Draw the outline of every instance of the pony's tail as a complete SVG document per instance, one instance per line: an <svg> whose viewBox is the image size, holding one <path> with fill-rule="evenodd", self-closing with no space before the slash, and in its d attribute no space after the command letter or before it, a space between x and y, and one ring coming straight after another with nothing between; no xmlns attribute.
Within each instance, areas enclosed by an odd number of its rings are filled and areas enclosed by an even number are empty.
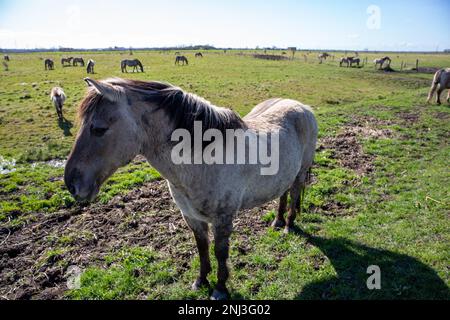
<svg viewBox="0 0 450 320"><path fill-rule="evenodd" d="M438 71L437 71L434 76L431 88L430 89L427 100L427 102L430 102L435 92L440 81L440 77L443 70L442 69Z"/></svg>

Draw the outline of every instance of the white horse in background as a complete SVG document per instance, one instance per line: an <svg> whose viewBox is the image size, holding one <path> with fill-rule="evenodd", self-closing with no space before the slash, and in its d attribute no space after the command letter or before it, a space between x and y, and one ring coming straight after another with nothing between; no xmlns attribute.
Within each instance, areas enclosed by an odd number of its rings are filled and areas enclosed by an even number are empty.
<svg viewBox="0 0 450 320"><path fill-rule="evenodd" d="M66 99L66 96L62 88L58 87L55 87L51 89L50 97L56 109L57 114L59 119L63 119L63 115L62 110L64 103Z"/></svg>
<svg viewBox="0 0 450 320"><path fill-rule="evenodd" d="M433 79L432 85L429 92L427 100L427 102L430 102L437 88L437 93L436 102L437 104L441 104L440 97L441 93L446 89L449 89L447 96L447 102L450 102L450 68L444 68L446 69L441 69L436 72Z"/></svg>
<svg viewBox="0 0 450 320"><path fill-rule="evenodd" d="M382 68L386 61L388 62L388 66L390 65L391 61L391 59L387 56L384 57L379 59L376 59L373 61L375 65L375 69L376 68L378 64L379 65L379 69L383 69Z"/></svg>

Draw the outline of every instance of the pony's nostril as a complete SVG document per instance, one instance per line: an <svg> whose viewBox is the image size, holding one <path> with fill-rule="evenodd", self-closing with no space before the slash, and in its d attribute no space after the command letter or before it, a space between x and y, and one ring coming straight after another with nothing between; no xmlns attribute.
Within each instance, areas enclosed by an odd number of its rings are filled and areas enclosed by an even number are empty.
<svg viewBox="0 0 450 320"><path fill-rule="evenodd" d="M75 196L78 194L79 190L78 185L80 182L81 177L81 173L78 169L74 168L76 169L71 170L69 174L65 177L67 177L66 181L66 185L70 193L74 196Z"/></svg>

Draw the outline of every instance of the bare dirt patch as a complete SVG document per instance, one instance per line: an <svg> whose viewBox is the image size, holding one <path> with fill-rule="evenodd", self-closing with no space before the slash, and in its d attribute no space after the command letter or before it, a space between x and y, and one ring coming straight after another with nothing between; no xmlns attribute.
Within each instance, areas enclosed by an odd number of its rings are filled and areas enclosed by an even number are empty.
<svg viewBox="0 0 450 320"><path fill-rule="evenodd" d="M151 182L132 191L125 195L115 197L106 205L96 204L86 207L79 207L49 215L36 214L35 221L15 231L2 230L0 234L0 299L49 299L62 298L66 289L66 278L67 266L74 265L83 268L89 266L104 263L104 257L114 251L136 246L152 248L178 261L181 273L187 268L196 250L192 235L170 195L165 180ZM274 208L277 202L273 201L260 208L242 211L235 220L235 230L233 237L238 239L240 251L246 252L251 249L250 239L264 232L269 225L261 219L262 214Z"/></svg>
<svg viewBox="0 0 450 320"><path fill-rule="evenodd" d="M392 121L373 118L375 117L363 116L358 117L354 116L347 124L340 133L333 137L326 137L321 142L321 148L332 150L332 157L338 160L343 167L353 170L359 174L365 175L373 171L373 163L374 156L365 153L359 140L372 138L379 139L385 139L393 136L392 130L378 127L392 124Z"/></svg>
<svg viewBox="0 0 450 320"><path fill-rule="evenodd" d="M359 174L367 174L373 171L373 164L372 166L373 157L364 153L360 144L357 139L357 134L347 127L346 126L345 130L334 137L327 137L322 140L322 148L332 150L332 158L336 158L344 168L352 169Z"/></svg>
<svg viewBox="0 0 450 320"><path fill-rule="evenodd" d="M272 60L278 60L276 61L283 60L289 60L289 58L285 56L276 55L262 54L254 54L253 57L257 59Z"/></svg>
<svg viewBox="0 0 450 320"><path fill-rule="evenodd" d="M403 120L404 123L405 121L405 124L413 124L417 123L420 119L420 113L416 112L400 112L396 113L396 116Z"/></svg>

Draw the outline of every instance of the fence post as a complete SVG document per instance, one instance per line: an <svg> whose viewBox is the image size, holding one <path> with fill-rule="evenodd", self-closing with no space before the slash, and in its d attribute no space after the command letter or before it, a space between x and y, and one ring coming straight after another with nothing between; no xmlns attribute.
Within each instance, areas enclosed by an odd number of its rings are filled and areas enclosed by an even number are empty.
<svg viewBox="0 0 450 320"><path fill-rule="evenodd" d="M416 72L419 72L419 59L416 59Z"/></svg>

